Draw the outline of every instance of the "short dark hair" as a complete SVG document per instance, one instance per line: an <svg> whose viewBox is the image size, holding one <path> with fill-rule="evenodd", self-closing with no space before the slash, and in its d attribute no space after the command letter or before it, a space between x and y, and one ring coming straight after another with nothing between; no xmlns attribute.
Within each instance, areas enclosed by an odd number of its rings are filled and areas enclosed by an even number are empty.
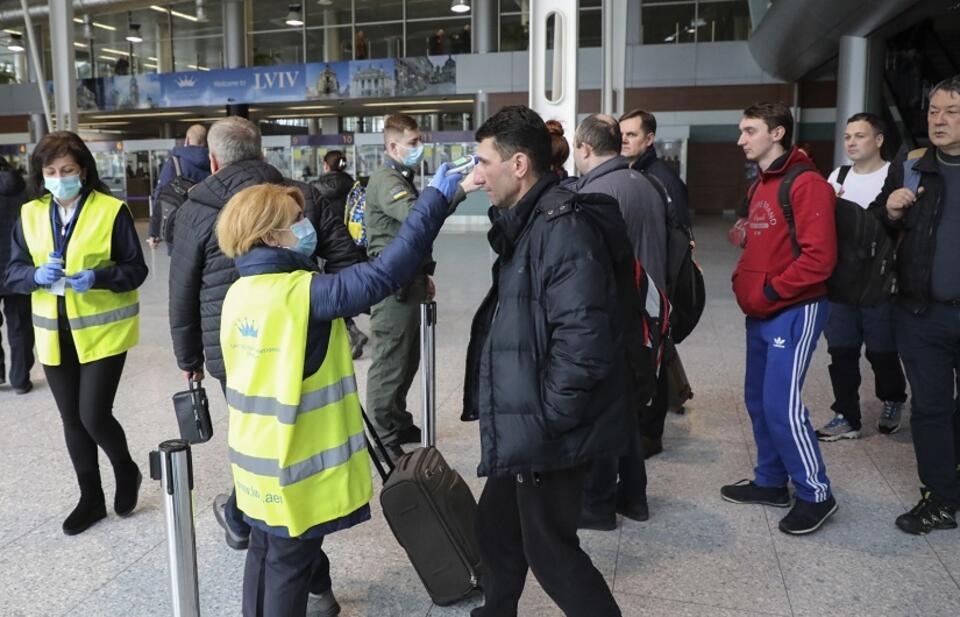
<svg viewBox="0 0 960 617"><path fill-rule="evenodd" d="M55 160L64 156L71 156L84 172L82 191L86 193L94 189L109 195L110 191L101 181L94 157L82 139L75 133L68 131L55 131L44 136L36 146L31 156L30 188L33 194L39 197L45 193L43 168Z"/></svg>
<svg viewBox="0 0 960 617"><path fill-rule="evenodd" d="M386 117L384 124L384 139L385 143L389 142L388 133L398 133L402 135L405 130L415 131L419 129L417 121L410 115L397 113Z"/></svg>
<svg viewBox="0 0 960 617"><path fill-rule="evenodd" d="M779 126L785 129L784 136L781 141L781 145L785 148L790 148L793 142L794 122L792 114L788 105L780 101L775 102L758 102L746 108L743 113L743 117L754 119L762 119L767 126L770 132Z"/></svg>
<svg viewBox="0 0 960 617"><path fill-rule="evenodd" d="M346 160L343 151L337 150L331 150L326 153L323 159L325 164L333 171L340 171L346 167Z"/></svg>
<svg viewBox="0 0 960 617"><path fill-rule="evenodd" d="M591 146L598 155L619 154L622 144L621 133L618 122L609 117L598 114L592 114L582 121L575 132L575 146L585 143Z"/></svg>
<svg viewBox="0 0 960 617"><path fill-rule="evenodd" d="M863 121L871 125L877 135L886 135L886 126L883 120L878 115L868 112L861 112L854 115L847 119L847 124Z"/></svg>
<svg viewBox="0 0 960 617"><path fill-rule="evenodd" d="M618 122L622 122L629 119L637 118L641 118L641 125L645 133L656 133L657 127L657 122L655 117L651 112L641 109L635 109L624 114L620 117Z"/></svg>
<svg viewBox="0 0 960 617"><path fill-rule="evenodd" d="M960 96L960 75L956 75L938 82L930 91L929 98L931 100L935 93L942 91L950 93L955 95Z"/></svg>
<svg viewBox="0 0 960 617"><path fill-rule="evenodd" d="M519 152L526 154L531 160L535 174L540 175L549 173L551 164L551 136L543 120L537 113L525 106L506 106L490 118L476 131L475 138L478 143L487 138L493 138L493 145L504 160Z"/></svg>

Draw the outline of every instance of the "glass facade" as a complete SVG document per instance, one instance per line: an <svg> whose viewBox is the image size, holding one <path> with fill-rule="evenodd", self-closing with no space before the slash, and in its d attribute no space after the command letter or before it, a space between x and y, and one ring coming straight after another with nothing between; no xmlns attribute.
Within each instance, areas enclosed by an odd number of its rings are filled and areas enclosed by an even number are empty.
<svg viewBox="0 0 960 617"><path fill-rule="evenodd" d="M249 64L256 66L468 53L472 50L471 16L450 12L450 0L314 0L296 3L247 0L245 7ZM203 14L197 14L196 0L178 0L125 12L99 14L89 17L78 11L75 16L75 41L78 78L88 78L154 72L209 70L223 67L223 2L205 2ZM747 0L623 0L628 5L628 44L661 44L745 40L752 31ZM528 49L530 0L490 0L498 5L497 42L500 51L522 51ZM579 47L600 47L602 40L602 0L580 0ZM14 53L6 49L14 36L23 34L22 27L11 26L1 35L9 38L0 45L0 83L14 80ZM48 79L51 50L46 23L39 23ZM139 24L142 41L134 44L125 40L130 24ZM301 25L288 24L289 17L298 17Z"/></svg>

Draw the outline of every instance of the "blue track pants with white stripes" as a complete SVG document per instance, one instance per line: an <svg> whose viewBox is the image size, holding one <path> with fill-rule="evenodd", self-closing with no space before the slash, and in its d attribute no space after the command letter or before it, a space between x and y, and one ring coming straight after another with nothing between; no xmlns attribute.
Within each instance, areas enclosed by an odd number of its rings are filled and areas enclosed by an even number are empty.
<svg viewBox="0 0 960 617"><path fill-rule="evenodd" d="M767 487L781 487L786 485L788 477L793 481L797 497L808 502L823 502L830 496L831 490L815 433L801 399L801 393L807 369L827 316L828 304L825 299L790 308L770 319L762 320L747 317L746 322L747 344L747 362L745 384L745 403L751 419L757 450L756 485Z"/></svg>

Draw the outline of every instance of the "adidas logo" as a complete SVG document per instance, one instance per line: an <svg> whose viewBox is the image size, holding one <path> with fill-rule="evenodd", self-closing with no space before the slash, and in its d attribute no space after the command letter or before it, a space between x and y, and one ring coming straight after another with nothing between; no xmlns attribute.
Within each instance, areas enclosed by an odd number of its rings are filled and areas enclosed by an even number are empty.
<svg viewBox="0 0 960 617"><path fill-rule="evenodd" d="M773 342L773 347L781 349L785 349L785 344L786 342L784 338L780 337L776 337Z"/></svg>
<svg viewBox="0 0 960 617"><path fill-rule="evenodd" d="M248 320L243 320L237 323L237 327L241 336L245 337L256 338L258 335L258 330L253 323Z"/></svg>
<svg viewBox="0 0 960 617"><path fill-rule="evenodd" d="M184 76L176 80L177 85L181 88L193 88L196 84L196 78L188 76Z"/></svg>

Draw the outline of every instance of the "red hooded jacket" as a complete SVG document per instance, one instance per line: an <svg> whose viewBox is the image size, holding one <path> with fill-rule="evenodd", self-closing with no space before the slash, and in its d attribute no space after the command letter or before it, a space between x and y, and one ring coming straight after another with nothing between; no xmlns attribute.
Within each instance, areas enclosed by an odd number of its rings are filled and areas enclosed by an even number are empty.
<svg viewBox="0 0 960 617"><path fill-rule="evenodd" d="M816 172L802 173L794 181L791 191L791 200L800 255L795 260L788 226L779 203L778 193L785 170L797 165L813 166L811 160L796 148L792 148L782 165L780 159L760 175L757 188L750 202L745 247L732 278L735 296L740 307L750 317L764 319L792 306L827 295L826 283L836 264L835 192L823 177Z"/></svg>

